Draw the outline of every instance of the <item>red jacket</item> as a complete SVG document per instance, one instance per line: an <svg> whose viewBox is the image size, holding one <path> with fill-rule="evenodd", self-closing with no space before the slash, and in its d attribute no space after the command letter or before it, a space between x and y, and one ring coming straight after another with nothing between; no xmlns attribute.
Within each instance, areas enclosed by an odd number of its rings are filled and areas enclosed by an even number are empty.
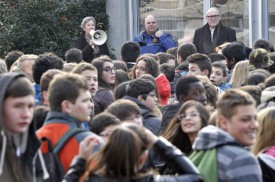
<svg viewBox="0 0 275 182"><path fill-rule="evenodd" d="M159 101L161 105L167 105L169 99L171 95L171 88L170 83L164 74L160 74L156 79L155 77L157 87L160 97L160 101Z"/></svg>
<svg viewBox="0 0 275 182"><path fill-rule="evenodd" d="M38 138L41 139L42 137L46 137L50 140L53 147L54 147L60 138L71 128L80 128L80 122L73 118L63 113L57 112L50 112L47 116L43 126L36 132ZM83 132L77 134L68 141L61 150L58 156L66 172L68 170L72 160L78 154L78 150L80 142L86 137L92 134L94 134L93 133L86 131L83 130ZM47 153L48 151L48 147L46 142L43 142L41 147L42 153Z"/></svg>

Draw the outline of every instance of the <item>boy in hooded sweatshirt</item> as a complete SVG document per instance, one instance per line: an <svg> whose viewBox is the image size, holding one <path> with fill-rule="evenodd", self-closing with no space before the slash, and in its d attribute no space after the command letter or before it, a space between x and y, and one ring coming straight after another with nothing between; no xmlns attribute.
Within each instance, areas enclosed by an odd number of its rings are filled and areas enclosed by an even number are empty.
<svg viewBox="0 0 275 182"><path fill-rule="evenodd" d="M254 142L258 125L256 118L255 100L247 93L243 91L234 89L224 91L217 102L217 114L216 123L217 127L209 125L200 131L193 145L194 152L190 157L197 167L198 166L204 177L205 181L209 181L213 182L217 181L221 182L225 181L236 182L255 182L262 181L262 175L260 166L255 156L245 148L251 146Z"/></svg>
<svg viewBox="0 0 275 182"><path fill-rule="evenodd" d="M0 150L1 154L0 163L0 182L29 182L38 179L33 172L34 167L33 165L39 150L40 143L35 134L34 123L31 122L33 117L34 107L35 102L34 97L35 93L32 84L28 78L22 74L18 73L9 73L0 75L0 83L1 87L0 92L0 108L1 112L0 119Z"/></svg>

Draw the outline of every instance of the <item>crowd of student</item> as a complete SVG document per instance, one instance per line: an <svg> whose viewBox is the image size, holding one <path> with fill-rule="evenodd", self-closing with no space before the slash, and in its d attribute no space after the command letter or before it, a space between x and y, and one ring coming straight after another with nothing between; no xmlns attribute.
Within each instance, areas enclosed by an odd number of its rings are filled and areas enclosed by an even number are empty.
<svg viewBox="0 0 275 182"><path fill-rule="evenodd" d="M65 61L53 53L47 53L39 55L25 54L19 51L9 52L0 64L1 73L0 80L1 115L0 120L0 153L0 181L44 181L49 173L45 167L48 162L42 156L50 151L46 138L55 146L66 133L76 129L82 130L65 143L58 156L66 173L62 181L210 181L275 181L275 101L274 50L272 44L266 40L260 39L254 43L253 48L248 48L241 42L227 42L216 47L216 52L208 55L199 53L193 43L185 43L154 54L146 53L140 55L140 44L130 41L124 43L121 48L121 60L113 60L104 53L102 55L88 54L87 50L93 51L93 43L86 43L83 48L91 61L83 61L83 52L80 47L68 50L65 55ZM95 19L87 18L81 25L84 31L87 24L91 27L95 27ZM154 17L149 16L147 21L154 24ZM160 31L155 39L165 35ZM38 162L42 167L36 169ZM82 36L82 42L88 37Z"/></svg>

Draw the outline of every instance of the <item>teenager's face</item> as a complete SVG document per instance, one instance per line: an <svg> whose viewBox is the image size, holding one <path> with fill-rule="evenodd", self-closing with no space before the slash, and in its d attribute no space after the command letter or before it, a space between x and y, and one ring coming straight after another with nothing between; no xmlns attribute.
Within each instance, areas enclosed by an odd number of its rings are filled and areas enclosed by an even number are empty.
<svg viewBox="0 0 275 182"><path fill-rule="evenodd" d="M217 86L218 86L225 82L226 80L226 78L223 74L223 72L221 68L219 68L212 66L212 72L210 76L210 80L212 83L213 84Z"/></svg>
<svg viewBox="0 0 275 182"><path fill-rule="evenodd" d="M197 134L198 132L201 128L202 127L200 114L196 108L197 107L193 106L189 108L185 110L185 112L180 115L181 121L181 127L182 131L188 134Z"/></svg>
<svg viewBox="0 0 275 182"><path fill-rule="evenodd" d="M79 95L75 101L75 104L71 103L71 109L69 115L75 118L81 122L88 121L90 120L90 114L92 110L91 93L87 90L80 89Z"/></svg>
<svg viewBox="0 0 275 182"><path fill-rule="evenodd" d="M199 68L198 64L193 63L189 63L189 70L187 74L187 75L194 76L200 75L204 75L200 68Z"/></svg>
<svg viewBox="0 0 275 182"><path fill-rule="evenodd" d="M184 99L184 101L190 100L194 100L199 102L203 104L204 105L208 104L207 103L205 89L201 81L197 81L199 82L190 83L189 86L188 94L187 95Z"/></svg>
<svg viewBox="0 0 275 182"><path fill-rule="evenodd" d="M220 126L222 127L221 128L228 132L231 135L240 143L245 146L250 146L255 143L254 142L256 134L256 131L258 127L258 123L256 119L256 110L254 105L242 105L234 107L234 111L236 112L230 119L224 118L225 120L225 124Z"/></svg>
<svg viewBox="0 0 275 182"><path fill-rule="evenodd" d="M88 82L89 86L89 91L92 97L93 96L96 94L98 87L98 76L96 71L90 70L85 70L81 72L81 75L85 77Z"/></svg>
<svg viewBox="0 0 275 182"><path fill-rule="evenodd" d="M142 100L143 104L150 110L152 110L156 107L158 99L156 96L156 92L155 91L151 91L147 96L145 100Z"/></svg>
<svg viewBox="0 0 275 182"><path fill-rule="evenodd" d="M136 65L135 70L135 77L138 78L141 76L141 75L146 74L145 66L146 68L146 62L144 60L140 60Z"/></svg>
<svg viewBox="0 0 275 182"><path fill-rule="evenodd" d="M84 30L86 35L91 35L89 34L91 30L95 30L95 22L94 24L93 20L91 20L87 22L84 26L83 30Z"/></svg>
<svg viewBox="0 0 275 182"><path fill-rule="evenodd" d="M6 98L3 104L3 119L5 128L10 132L15 134L24 133L28 128L31 123L33 116L34 108L34 104L35 100L33 95L27 95L29 96L17 97L10 97Z"/></svg>
<svg viewBox="0 0 275 182"><path fill-rule="evenodd" d="M107 63L106 61L103 65L102 74L102 80L103 80L109 84L114 84L115 82L115 68L113 64L113 63L107 61Z"/></svg>

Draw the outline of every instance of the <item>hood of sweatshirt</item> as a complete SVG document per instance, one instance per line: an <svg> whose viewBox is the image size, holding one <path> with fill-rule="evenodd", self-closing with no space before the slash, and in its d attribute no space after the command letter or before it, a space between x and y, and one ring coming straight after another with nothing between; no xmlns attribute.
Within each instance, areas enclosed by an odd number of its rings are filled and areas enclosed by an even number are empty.
<svg viewBox="0 0 275 182"><path fill-rule="evenodd" d="M197 137L194 142L193 147L194 150L203 150L215 148L224 145L234 145L241 146L235 139L234 137L233 137L225 131L215 126L209 125L200 130Z"/></svg>

